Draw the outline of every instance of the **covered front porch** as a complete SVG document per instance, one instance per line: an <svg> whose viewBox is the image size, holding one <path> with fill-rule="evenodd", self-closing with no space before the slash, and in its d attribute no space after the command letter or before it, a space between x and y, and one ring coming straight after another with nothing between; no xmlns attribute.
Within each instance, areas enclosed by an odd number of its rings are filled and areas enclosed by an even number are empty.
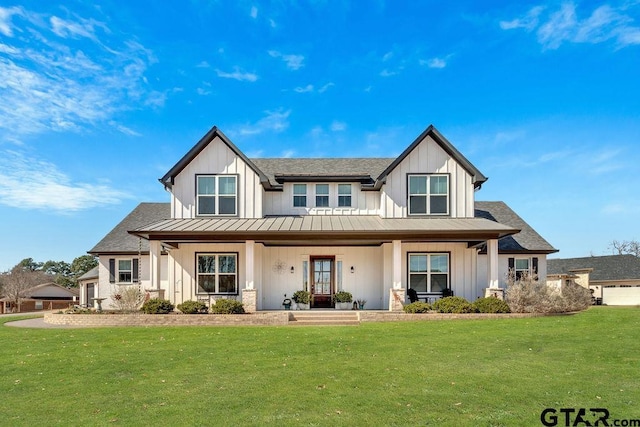
<svg viewBox="0 0 640 427"><path fill-rule="evenodd" d="M312 293L312 308L333 308L333 295L340 291L350 292L354 299L366 300L367 309L399 311L407 300L407 289L414 288L421 292L436 295L445 289L471 300L484 295L484 288L498 288L498 239L519 231L492 221L476 218L454 219L449 218L383 219L376 216L350 217L287 217L252 219L215 219L165 220L131 232L150 241L150 288L161 290L160 274L163 250L168 254L168 282L165 297L176 304L191 299L237 298L242 300L247 311L283 309L283 301L299 289ZM487 244L487 277L477 277L478 247Z"/></svg>

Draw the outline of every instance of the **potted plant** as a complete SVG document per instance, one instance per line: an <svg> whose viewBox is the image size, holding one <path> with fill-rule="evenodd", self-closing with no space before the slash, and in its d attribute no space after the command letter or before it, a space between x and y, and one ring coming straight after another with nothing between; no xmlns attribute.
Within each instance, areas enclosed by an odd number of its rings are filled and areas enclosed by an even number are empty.
<svg viewBox="0 0 640 427"><path fill-rule="evenodd" d="M306 310L310 309L310 300L311 296L310 292L302 290L298 290L293 294L292 298L293 300L297 305L299 310Z"/></svg>
<svg viewBox="0 0 640 427"><path fill-rule="evenodd" d="M291 309L292 301L291 299L286 297L286 294L284 294L285 298L282 303L283 307L284 305L285 310L289 310Z"/></svg>
<svg viewBox="0 0 640 427"><path fill-rule="evenodd" d="M357 301L359 310L363 310L365 305L367 301L368 300L362 299L358 299Z"/></svg>
<svg viewBox="0 0 640 427"><path fill-rule="evenodd" d="M334 294L335 309L346 310L351 309L351 304L353 300L352 293L345 291L340 291Z"/></svg>

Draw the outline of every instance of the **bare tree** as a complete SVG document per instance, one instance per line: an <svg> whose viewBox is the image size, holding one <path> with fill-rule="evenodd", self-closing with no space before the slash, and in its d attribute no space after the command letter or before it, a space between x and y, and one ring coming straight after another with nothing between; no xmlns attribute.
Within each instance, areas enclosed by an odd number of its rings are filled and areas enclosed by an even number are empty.
<svg viewBox="0 0 640 427"><path fill-rule="evenodd" d="M614 240L610 243L609 247L614 254L622 255L623 254L631 254L637 257L640 257L640 241L636 240L622 241Z"/></svg>
<svg viewBox="0 0 640 427"><path fill-rule="evenodd" d="M29 290L35 286L51 281L51 277L40 271L34 271L18 264L9 272L0 274L0 292L11 304L19 313L22 300L24 299Z"/></svg>

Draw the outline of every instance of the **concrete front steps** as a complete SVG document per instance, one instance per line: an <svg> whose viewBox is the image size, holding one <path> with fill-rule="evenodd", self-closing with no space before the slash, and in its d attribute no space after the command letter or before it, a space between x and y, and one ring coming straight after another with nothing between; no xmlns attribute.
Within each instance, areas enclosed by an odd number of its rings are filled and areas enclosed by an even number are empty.
<svg viewBox="0 0 640 427"><path fill-rule="evenodd" d="M323 311L303 310L289 313L289 325L294 326L358 326L360 323L358 313L354 311L346 311L334 310Z"/></svg>

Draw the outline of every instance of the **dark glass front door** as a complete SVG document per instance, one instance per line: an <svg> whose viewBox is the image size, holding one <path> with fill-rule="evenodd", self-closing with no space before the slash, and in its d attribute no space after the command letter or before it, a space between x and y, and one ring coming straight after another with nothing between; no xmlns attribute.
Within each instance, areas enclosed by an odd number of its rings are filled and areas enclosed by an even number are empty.
<svg viewBox="0 0 640 427"><path fill-rule="evenodd" d="M312 301L311 308L329 308L333 306L332 299L334 285L333 281L334 261L334 257L311 257L311 263L312 269L311 274L312 280L311 287Z"/></svg>

